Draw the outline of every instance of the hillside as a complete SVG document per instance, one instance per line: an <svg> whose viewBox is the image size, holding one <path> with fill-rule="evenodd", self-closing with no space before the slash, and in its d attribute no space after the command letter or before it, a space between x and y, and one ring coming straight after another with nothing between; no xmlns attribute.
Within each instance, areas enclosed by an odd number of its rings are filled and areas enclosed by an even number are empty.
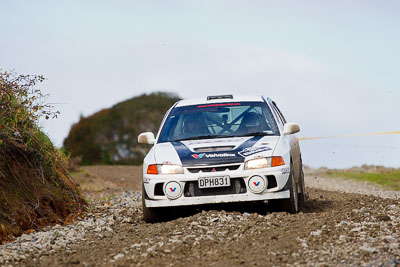
<svg viewBox="0 0 400 267"><path fill-rule="evenodd" d="M71 153L71 157L81 157L81 163L86 165L99 164L141 164L144 157L149 147L145 145L139 145L137 142L137 137L141 132L148 131L156 132L166 111L180 98L175 95L166 93L154 93L150 94L144 94L117 104L110 108L102 110L88 117L81 117L78 123L73 125L67 137L64 141L64 147Z"/></svg>

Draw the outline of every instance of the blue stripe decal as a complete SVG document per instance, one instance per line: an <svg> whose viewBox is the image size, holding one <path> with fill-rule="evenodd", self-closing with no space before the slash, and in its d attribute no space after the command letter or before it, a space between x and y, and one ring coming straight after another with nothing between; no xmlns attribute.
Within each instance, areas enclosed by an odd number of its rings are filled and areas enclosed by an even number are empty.
<svg viewBox="0 0 400 267"><path fill-rule="evenodd" d="M255 136L246 141L234 150L220 151L216 152L194 153L186 146L181 142L171 142L177 152L184 167L191 166L198 166L223 164L240 163L244 162L245 158L242 154L243 150L251 147L258 141L263 137L261 136Z"/></svg>

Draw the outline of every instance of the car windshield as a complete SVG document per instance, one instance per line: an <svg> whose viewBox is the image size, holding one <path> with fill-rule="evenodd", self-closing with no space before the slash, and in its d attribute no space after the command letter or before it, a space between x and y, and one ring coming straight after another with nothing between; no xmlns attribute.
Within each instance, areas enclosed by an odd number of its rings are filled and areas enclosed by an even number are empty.
<svg viewBox="0 0 400 267"><path fill-rule="evenodd" d="M231 103L219 103L195 105L174 108L170 113L167 118L162 129L158 142L166 142L203 139L220 138L244 136L275 135L279 135L279 131L272 114L265 102L233 102Z"/></svg>

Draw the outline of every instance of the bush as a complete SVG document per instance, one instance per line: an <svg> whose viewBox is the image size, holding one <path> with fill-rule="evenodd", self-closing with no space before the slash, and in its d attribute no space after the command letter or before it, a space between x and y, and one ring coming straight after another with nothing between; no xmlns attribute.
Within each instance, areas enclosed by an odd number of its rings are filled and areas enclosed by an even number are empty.
<svg viewBox="0 0 400 267"><path fill-rule="evenodd" d="M81 164L85 165L98 164L142 164L144 157L150 147L151 146L138 144L137 137L141 132L148 131L156 132L166 111L181 98L173 94L158 92L159 93L146 94L121 102L110 108L102 110L88 117L81 117L78 123L72 126L68 136L64 141L64 147L71 153L71 157L81 157Z"/></svg>
<svg viewBox="0 0 400 267"><path fill-rule="evenodd" d="M55 118L60 113L52 111L52 106L42 103L45 97L39 89L34 89L36 84L44 81L43 76L17 75L13 73L1 72L0 75L0 146L1 144L0 157L4 158L7 154L7 152L16 150L20 152L37 153L50 164L57 164L60 160L64 160L54 153L54 147L49 139L40 129L37 125L38 119L43 116L47 119L51 117Z"/></svg>

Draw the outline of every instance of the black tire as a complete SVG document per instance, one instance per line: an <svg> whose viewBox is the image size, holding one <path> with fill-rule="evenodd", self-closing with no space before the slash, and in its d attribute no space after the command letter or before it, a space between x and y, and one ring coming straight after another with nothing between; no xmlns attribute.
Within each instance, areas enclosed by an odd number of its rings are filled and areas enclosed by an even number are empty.
<svg viewBox="0 0 400 267"><path fill-rule="evenodd" d="M304 207L305 203L305 193L306 195L305 187L304 176L303 167L301 166L300 170L299 181L298 188L299 186L299 191L298 195L299 199L299 208L301 211Z"/></svg>
<svg viewBox="0 0 400 267"><path fill-rule="evenodd" d="M290 192L290 198L284 199L269 200L271 206L274 211L285 211L289 213L294 214L299 212L299 199L296 182L295 181L293 173L293 168L291 168L290 174L288 180L288 188Z"/></svg>
<svg viewBox="0 0 400 267"><path fill-rule="evenodd" d="M158 208L150 208L146 207L145 202L145 193L143 185L142 188L142 204L143 214L143 218L146 223L153 223L160 222L162 218L161 210Z"/></svg>
<svg viewBox="0 0 400 267"><path fill-rule="evenodd" d="M286 199L282 199L282 208L283 210L288 212L289 213L294 214L299 212L299 201L297 187L292 171L289 177L288 186L289 191L290 189L290 198Z"/></svg>

